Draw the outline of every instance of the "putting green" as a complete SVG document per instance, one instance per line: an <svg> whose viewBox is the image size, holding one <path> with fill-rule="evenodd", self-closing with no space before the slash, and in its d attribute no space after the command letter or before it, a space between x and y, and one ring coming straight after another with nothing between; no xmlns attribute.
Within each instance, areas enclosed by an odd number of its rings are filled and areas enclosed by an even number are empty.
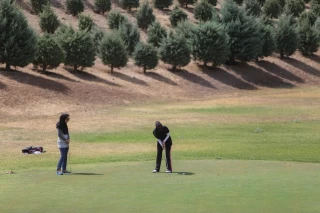
<svg viewBox="0 0 320 213"><path fill-rule="evenodd" d="M173 161L174 174L167 174L163 172L155 174L151 173L155 162L129 162L80 165L73 165L73 175L55 176L54 169L42 168L31 170L21 170L14 174L0 176L0 212L12 213L41 212L135 212L141 213L146 212L228 212L232 213L241 212L247 213L252 212L279 212L320 213L320 164L312 163L281 162L273 161L208 160L200 160L192 161ZM161 165L164 172L165 165Z"/></svg>

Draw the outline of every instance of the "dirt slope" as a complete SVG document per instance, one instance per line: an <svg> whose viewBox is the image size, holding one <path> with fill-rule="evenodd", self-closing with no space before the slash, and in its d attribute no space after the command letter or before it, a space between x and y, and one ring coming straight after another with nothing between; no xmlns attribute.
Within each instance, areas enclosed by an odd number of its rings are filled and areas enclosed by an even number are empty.
<svg viewBox="0 0 320 213"><path fill-rule="evenodd" d="M12 71L4 71L3 65L0 65L0 118L7 118L13 116L53 115L64 111L81 110L89 110L96 107L151 101L196 99L212 97L216 95L236 93L240 91L256 90L266 88L292 88L298 86L318 86L320 81L320 50L318 53L310 58L302 57L298 52L289 59L281 60L276 56L266 58L258 63L251 63L234 66L224 66L214 69L206 69L196 62L192 62L181 70L176 72L170 72L170 66L160 62L157 68L144 75L141 69L133 65L132 61L124 68L111 75L109 67L103 65L98 58L92 68L87 68L82 72L73 73L68 71L61 65L58 69L52 70L45 75L32 69L32 65ZM61 22L77 27L78 19L65 13L64 7L65 1L51 0L51 4L59 18ZM99 27L108 30L106 17L93 13L93 0L84 0L86 9L84 13L91 16ZM17 0L18 5L22 8L31 26L39 32L38 17L32 14L30 3L26 0ZM155 15L163 26L169 27L168 11L155 10ZM131 20L135 22L134 15L135 11L129 12L122 10L114 2L113 7L118 9L127 14ZM191 20L195 21L192 15L192 8L186 10ZM141 32L141 37L145 39L145 33Z"/></svg>

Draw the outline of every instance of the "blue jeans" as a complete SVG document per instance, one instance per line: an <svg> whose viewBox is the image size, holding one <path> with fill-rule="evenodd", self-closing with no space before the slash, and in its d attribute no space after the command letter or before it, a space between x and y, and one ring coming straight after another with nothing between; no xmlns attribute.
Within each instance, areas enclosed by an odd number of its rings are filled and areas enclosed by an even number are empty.
<svg viewBox="0 0 320 213"><path fill-rule="evenodd" d="M69 147L66 148L60 148L59 147L61 156L57 166L57 170L61 170L61 166L63 170L66 170L67 164L67 158Z"/></svg>

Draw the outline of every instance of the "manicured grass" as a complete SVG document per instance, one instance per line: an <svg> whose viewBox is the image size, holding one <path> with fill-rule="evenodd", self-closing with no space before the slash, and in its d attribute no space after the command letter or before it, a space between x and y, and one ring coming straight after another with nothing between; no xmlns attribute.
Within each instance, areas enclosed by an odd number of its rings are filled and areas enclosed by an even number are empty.
<svg viewBox="0 0 320 213"><path fill-rule="evenodd" d="M214 115L220 114L225 115L229 114L233 115L250 116L258 116L275 115L275 114L284 116L285 115L291 115L297 113L297 109L288 109L276 107L250 106L216 106L218 107L197 108L187 108L182 111L189 112L199 113L212 114L216 114Z"/></svg>
<svg viewBox="0 0 320 213"><path fill-rule="evenodd" d="M320 197L320 177L319 172L320 164L283 162L220 160L179 161L175 160L173 164L175 173L169 174L163 173L151 174L155 162L112 163L89 165L73 165L73 175L56 176L53 169L42 168L30 170L21 170L16 174L0 176L0 185L1 189L0 198L0 211L8 213L29 212L37 213L48 212L147 212L164 212L168 213L175 212L243 212L247 213L266 212L280 212L318 213L320 209L318 198Z"/></svg>
<svg viewBox="0 0 320 213"><path fill-rule="evenodd" d="M177 159L212 159L216 158L231 159L246 159L292 161L313 162L320 162L318 148L320 141L318 131L320 127L319 121L306 121L256 122L248 123L228 124L210 123L204 122L174 125L170 127L173 131L171 132L174 144L173 150ZM152 134L150 130L142 129L142 130L111 133L75 133L73 136L75 141L83 143L132 143L142 147L154 142ZM143 160L150 160L148 157Z"/></svg>

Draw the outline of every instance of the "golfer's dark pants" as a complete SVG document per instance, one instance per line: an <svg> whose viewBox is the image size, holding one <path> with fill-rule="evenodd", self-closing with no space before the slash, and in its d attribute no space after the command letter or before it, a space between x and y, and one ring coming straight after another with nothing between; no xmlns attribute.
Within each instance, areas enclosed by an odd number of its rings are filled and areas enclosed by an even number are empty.
<svg viewBox="0 0 320 213"><path fill-rule="evenodd" d="M172 170L172 165L171 154L171 150L172 142L168 141L165 144L166 163L167 170L173 171ZM154 168L158 171L160 171L162 156L163 149L161 145L157 142L157 153L156 164L156 168Z"/></svg>
<svg viewBox="0 0 320 213"><path fill-rule="evenodd" d="M59 147L61 156L57 166L57 170L61 170L61 166L63 170L66 170L67 164L67 158L69 147L66 148L60 148Z"/></svg>

